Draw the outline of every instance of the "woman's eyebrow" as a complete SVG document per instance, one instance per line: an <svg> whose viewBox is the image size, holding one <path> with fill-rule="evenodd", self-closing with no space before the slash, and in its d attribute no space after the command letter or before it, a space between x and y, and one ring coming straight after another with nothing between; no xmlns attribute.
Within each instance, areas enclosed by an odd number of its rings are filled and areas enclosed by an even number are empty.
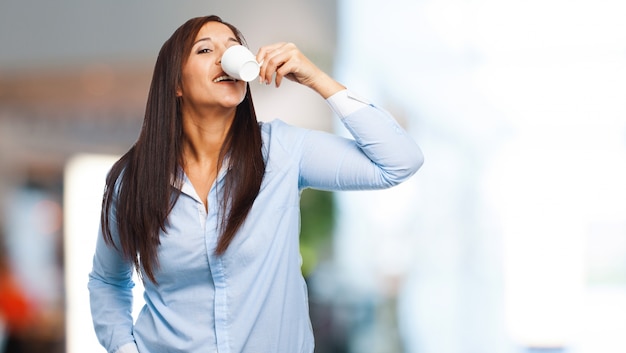
<svg viewBox="0 0 626 353"><path fill-rule="evenodd" d="M206 38L201 38L197 40L193 43L194 46L199 43L203 41L211 41L213 40L209 37L204 37Z"/></svg>
<svg viewBox="0 0 626 353"><path fill-rule="evenodd" d="M212 41L212 38L210 37L205 37L197 40L193 43L193 47L194 46L199 43L203 41ZM239 43L239 42L236 38L232 37L229 37L228 40L230 42L234 42Z"/></svg>

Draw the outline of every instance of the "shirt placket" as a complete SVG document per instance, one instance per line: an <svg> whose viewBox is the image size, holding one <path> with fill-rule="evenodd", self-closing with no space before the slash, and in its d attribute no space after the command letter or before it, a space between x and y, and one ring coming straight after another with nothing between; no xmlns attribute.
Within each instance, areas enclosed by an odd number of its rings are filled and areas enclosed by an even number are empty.
<svg viewBox="0 0 626 353"><path fill-rule="evenodd" d="M216 256L215 251L219 237L218 228L218 221L219 205L217 195L217 185L221 184L223 179L223 173L216 181L210 190L208 198L208 212L205 227L205 238L206 248L209 266L214 283L215 292L214 299L214 313L215 333L217 344L218 353L230 353L229 336L229 330L230 326L229 317L227 278L225 272L224 265L221 256Z"/></svg>

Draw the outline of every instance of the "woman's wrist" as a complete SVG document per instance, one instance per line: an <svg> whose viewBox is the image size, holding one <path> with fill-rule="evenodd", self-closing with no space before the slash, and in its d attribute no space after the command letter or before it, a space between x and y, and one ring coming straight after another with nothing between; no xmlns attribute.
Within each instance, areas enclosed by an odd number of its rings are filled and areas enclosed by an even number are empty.
<svg viewBox="0 0 626 353"><path fill-rule="evenodd" d="M309 87L311 88L319 94L325 99L327 99L336 93L347 88L341 84L322 71L320 73L315 81L313 81Z"/></svg>
<svg viewBox="0 0 626 353"><path fill-rule="evenodd" d="M369 101L351 92L347 88L334 94L325 100L334 112L342 119L363 108L372 104Z"/></svg>

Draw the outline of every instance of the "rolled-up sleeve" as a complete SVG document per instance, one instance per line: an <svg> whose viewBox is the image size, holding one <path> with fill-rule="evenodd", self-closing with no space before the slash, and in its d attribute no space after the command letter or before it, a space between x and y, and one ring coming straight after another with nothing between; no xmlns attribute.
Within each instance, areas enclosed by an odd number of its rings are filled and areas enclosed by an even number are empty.
<svg viewBox="0 0 626 353"><path fill-rule="evenodd" d="M329 190L356 190L388 188L403 182L416 173L423 163L423 154L415 141L397 122L388 112L346 91L342 91L328 99L330 105L354 139L349 139L318 131L308 131L302 143L302 157L300 162L301 178L301 186Z"/></svg>

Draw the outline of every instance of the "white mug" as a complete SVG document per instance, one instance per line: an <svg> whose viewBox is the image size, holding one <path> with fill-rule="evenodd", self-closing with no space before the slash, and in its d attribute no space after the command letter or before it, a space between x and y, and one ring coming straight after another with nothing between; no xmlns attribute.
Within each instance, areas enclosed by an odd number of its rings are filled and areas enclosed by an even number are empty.
<svg viewBox="0 0 626 353"><path fill-rule="evenodd" d="M261 64L256 61L256 57L249 49L242 45L235 45L228 48L223 54L221 61L221 65L225 73L233 78L249 82L255 79L259 74Z"/></svg>

